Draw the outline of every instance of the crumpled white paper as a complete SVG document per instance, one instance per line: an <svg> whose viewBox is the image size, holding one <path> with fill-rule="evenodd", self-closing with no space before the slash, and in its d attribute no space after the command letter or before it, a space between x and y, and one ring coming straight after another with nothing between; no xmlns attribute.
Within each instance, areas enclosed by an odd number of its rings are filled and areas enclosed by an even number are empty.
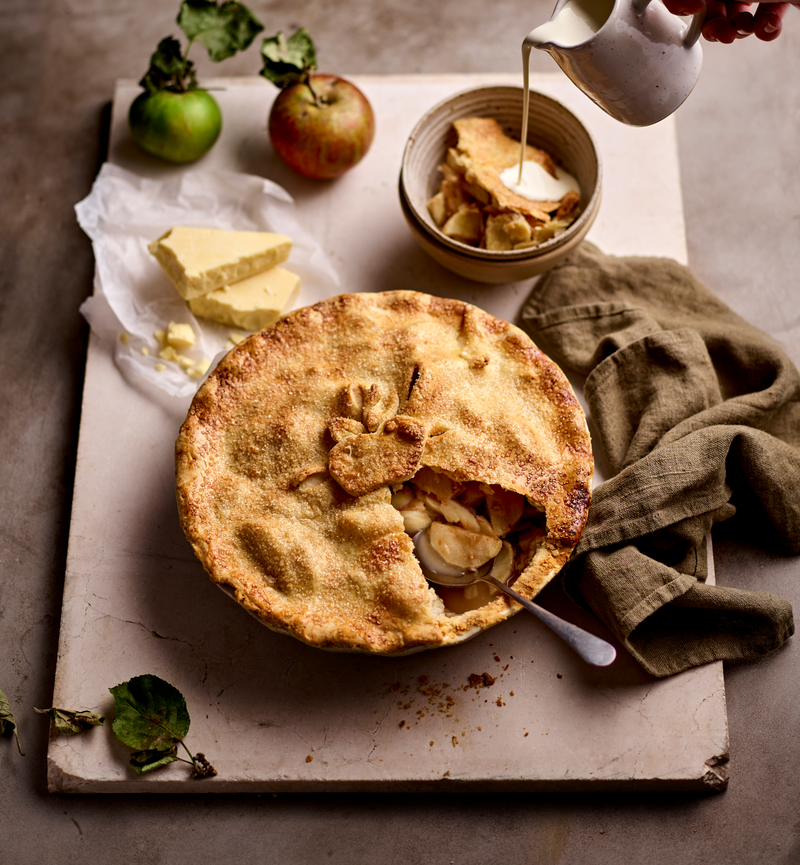
<svg viewBox="0 0 800 865"><path fill-rule="evenodd" d="M202 380L188 376L176 363L160 360L154 331L167 328L170 322L190 324L197 337L196 346L179 352L195 361L212 360L210 370L229 345L231 330L194 317L163 270L147 249L148 244L177 225L239 230L258 230L284 233L293 239L293 248L286 266L301 277L301 304L304 286L312 286L314 296L336 295L339 281L335 271L319 245L296 221L293 199L282 187L262 177L219 170L187 171L165 180L146 179L106 162L102 167L88 196L74 207L79 224L92 241L96 265L94 295L85 301L80 310L94 333L111 347L116 361L124 372L140 376L175 397L192 396Z"/></svg>

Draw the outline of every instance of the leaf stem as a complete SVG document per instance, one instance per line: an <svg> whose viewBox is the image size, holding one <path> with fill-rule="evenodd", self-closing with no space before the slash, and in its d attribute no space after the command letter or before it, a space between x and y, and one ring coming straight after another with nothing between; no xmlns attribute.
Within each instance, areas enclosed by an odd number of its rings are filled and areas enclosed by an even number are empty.
<svg viewBox="0 0 800 865"><path fill-rule="evenodd" d="M183 739L178 739L178 741L190 757L191 763L195 771L197 771L198 767L194 757L191 752L186 745Z"/></svg>

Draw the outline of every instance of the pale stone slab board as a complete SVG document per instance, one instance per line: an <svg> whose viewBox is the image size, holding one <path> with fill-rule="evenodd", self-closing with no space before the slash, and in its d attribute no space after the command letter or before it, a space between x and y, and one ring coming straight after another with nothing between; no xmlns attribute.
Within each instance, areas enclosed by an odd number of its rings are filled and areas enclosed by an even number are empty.
<svg viewBox="0 0 800 865"><path fill-rule="evenodd" d="M173 444L188 402L172 401L122 377L103 345L90 340L53 705L111 712L110 687L141 673L154 673L183 691L192 717L189 746L204 752L220 772L215 779L192 783L183 763L137 778L127 765L128 753L104 728L74 738L53 738L49 750L49 788L61 792L218 792L416 790L720 789L725 784L728 737L722 664L712 664L660 682L649 677L624 652L610 669L591 669L532 617L525 613L460 647L391 660L315 650L264 628L210 583L183 537L177 521L173 490ZM345 291L411 288L461 298L513 321L533 282L497 287L480 286L448 274L417 248L403 221L397 197L397 178L404 141L420 114L446 95L477 83L520 83L516 75L443 76L355 77L377 111L377 138L365 162L338 182L319 185L296 178L278 164L265 145L266 116L276 90L259 78L215 81L226 124L220 141L202 164L269 176L292 192L303 221L334 261ZM630 129L610 120L560 75L534 75L532 86L560 99L584 120L600 144L604 166L604 201L590 238L609 253L665 255L687 261L676 143L672 119L649 129ZM132 81L117 83L109 152L110 161L153 178L183 169L163 167L139 155L127 136L127 108L139 89ZM604 628L549 587L542 602L601 634ZM497 678L492 688L467 688L468 675L485 671ZM307 292L300 303L320 299Z"/></svg>

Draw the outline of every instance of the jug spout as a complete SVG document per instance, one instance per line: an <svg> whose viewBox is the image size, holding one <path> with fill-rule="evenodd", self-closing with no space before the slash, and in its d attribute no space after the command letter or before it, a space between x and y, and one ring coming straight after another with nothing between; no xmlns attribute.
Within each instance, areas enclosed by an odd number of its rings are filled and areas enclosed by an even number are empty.
<svg viewBox="0 0 800 865"><path fill-rule="evenodd" d="M530 32L524 41L531 47L546 51L556 58L562 52L567 51L592 39L610 17L614 7L614 0L558 0L549 20Z"/></svg>

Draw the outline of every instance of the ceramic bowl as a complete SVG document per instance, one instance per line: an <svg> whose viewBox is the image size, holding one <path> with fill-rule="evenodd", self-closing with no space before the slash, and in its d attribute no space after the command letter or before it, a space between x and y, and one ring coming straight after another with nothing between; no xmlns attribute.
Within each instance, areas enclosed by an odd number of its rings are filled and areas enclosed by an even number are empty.
<svg viewBox="0 0 800 865"><path fill-rule="evenodd" d="M399 184L402 210L415 239L436 261L461 276L485 283L507 283L534 277L554 267L572 251L587 234L599 210L601 194L601 162L598 148L588 130L565 106L550 97L534 91L530 92L528 143L546 151L565 169L577 178L581 189L580 215L562 234L535 247L522 250L496 251L476 248L447 237L439 230L428 211L427 202L438 191L441 181L440 167L445 160L447 149L457 143L452 121L466 117L494 117L509 136L520 139L522 121L523 91L521 87L485 86L458 93L434 106L416 124L405 146Z"/></svg>

